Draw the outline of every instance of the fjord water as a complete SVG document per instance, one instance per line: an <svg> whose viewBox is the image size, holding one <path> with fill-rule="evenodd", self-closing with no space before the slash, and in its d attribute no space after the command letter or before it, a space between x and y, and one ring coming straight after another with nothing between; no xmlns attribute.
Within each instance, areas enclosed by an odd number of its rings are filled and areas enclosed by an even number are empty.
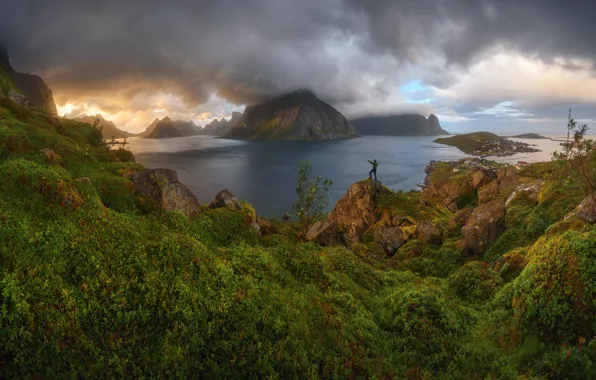
<svg viewBox="0 0 596 380"><path fill-rule="evenodd" d="M221 189L228 188L240 199L250 202L261 216L280 217L286 212L291 212L295 196L295 184L299 162L308 159L314 174L335 180L331 191L331 205L344 195L349 186L359 180L366 178L371 167L367 160L377 159L380 163L378 170L378 179L391 189L404 191L414 189L425 179L424 166L432 160L454 160L467 156L456 148L434 143L434 137L365 136L357 139L324 141L268 142L249 142L221 139L208 136L195 136L181 138L159 139L132 138L128 140L138 162L149 168L167 168L177 171L179 180L195 193L201 203L209 202ZM559 148L558 143L550 140L516 140L538 145L542 152L490 159L505 162L516 162L520 160L531 162L549 160L551 152Z"/></svg>

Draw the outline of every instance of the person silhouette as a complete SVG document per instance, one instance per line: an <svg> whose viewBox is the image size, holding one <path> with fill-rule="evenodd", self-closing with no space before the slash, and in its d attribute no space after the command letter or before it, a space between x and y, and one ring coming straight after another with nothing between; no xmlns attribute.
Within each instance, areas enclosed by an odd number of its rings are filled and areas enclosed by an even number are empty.
<svg viewBox="0 0 596 380"><path fill-rule="evenodd" d="M372 179L372 175L374 172L375 180L377 180L377 168L379 164L375 158L373 161L368 160L369 163L373 165L373 167L369 172L369 178Z"/></svg>

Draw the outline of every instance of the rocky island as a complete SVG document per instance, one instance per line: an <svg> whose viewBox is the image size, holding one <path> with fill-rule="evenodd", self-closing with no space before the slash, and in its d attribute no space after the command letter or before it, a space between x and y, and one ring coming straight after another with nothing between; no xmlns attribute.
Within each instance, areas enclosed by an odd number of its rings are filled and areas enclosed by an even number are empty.
<svg viewBox="0 0 596 380"><path fill-rule="evenodd" d="M456 147L464 153L479 156L507 156L519 153L524 153L539 152L541 151L525 143L513 141L488 132L476 132L472 133L458 135L437 139L433 142Z"/></svg>
<svg viewBox="0 0 596 380"><path fill-rule="evenodd" d="M230 130L225 136L226 138L248 140L315 140L342 139L358 137L358 133L345 117L333 107L319 99L315 94L308 90L298 90L261 104L246 107L245 111L235 127Z"/></svg>

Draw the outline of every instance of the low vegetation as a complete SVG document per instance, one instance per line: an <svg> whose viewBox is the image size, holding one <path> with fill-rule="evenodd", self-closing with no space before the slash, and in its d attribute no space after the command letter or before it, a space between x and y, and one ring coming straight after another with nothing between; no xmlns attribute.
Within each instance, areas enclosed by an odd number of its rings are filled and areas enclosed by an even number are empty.
<svg viewBox="0 0 596 380"><path fill-rule="evenodd" d="M584 379L596 377L596 256L596 227L565 215L584 197L581 187L569 175L567 167L558 162L529 165L519 176L543 183L538 199L518 196L507 205L506 231L483 256L467 256L460 248L462 234L454 215L441 204L423 200L418 192L396 193L386 190L378 203L379 213L411 225L422 219L432 221L441 236L441 243L423 243L413 236L389 261L370 258L375 242L364 241L348 249L342 246L325 247L298 241L299 223L262 220L260 235L246 220L254 220L254 209L245 203L240 211L224 209L206 210L193 219L179 212L157 212L140 201L126 175L143 169L127 151L109 150L102 141L101 132L87 124L49 117L0 97L0 367L0 378L15 378L321 378L502 379ZM441 181L465 175L442 168ZM478 197L470 195L460 206L476 205Z"/></svg>

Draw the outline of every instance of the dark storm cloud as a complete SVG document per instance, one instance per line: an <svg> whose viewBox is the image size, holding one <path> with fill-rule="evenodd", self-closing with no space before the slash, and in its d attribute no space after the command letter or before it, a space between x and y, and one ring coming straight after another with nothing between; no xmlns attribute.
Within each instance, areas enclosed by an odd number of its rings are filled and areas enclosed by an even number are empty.
<svg viewBox="0 0 596 380"><path fill-rule="evenodd" d="M328 102L346 104L363 101L372 95L382 97L395 90L395 83L389 80L363 81L367 74L396 79L406 64L420 65L431 69L422 75L422 82L445 88L457 79L452 64L464 69L492 47L499 45L537 56L546 61L561 55L593 61L595 56L596 25L591 18L596 11L596 3L585 1L503 0L493 1L445 0L242 0L181 0L175 1L139 0L1 0L0 5L0 37L5 43L18 69L42 74L54 88L67 96L116 93L129 98L140 92L161 90L178 94L190 105L204 103L214 91L234 103L252 103L281 92L304 87L312 89ZM374 61L390 55L395 62L376 66ZM362 53L359 59L348 53L355 49ZM570 62L568 67L574 68L578 63Z"/></svg>

